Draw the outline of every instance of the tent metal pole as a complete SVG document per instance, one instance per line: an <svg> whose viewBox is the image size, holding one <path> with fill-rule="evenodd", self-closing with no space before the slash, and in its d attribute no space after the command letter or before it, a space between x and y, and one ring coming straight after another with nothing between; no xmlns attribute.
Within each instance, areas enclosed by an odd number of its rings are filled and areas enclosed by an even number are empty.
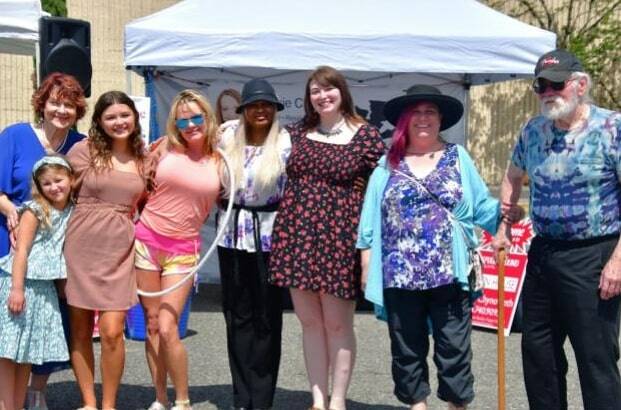
<svg viewBox="0 0 621 410"><path fill-rule="evenodd" d="M40 73L40 69L39 66L41 62L40 53L39 41L36 41L35 44L35 57L34 55L35 61L35 70L36 80L35 89L39 89L38 88L41 83Z"/></svg>
<svg viewBox="0 0 621 410"><path fill-rule="evenodd" d="M465 112L464 119L464 147L468 149L467 144L469 137L469 126L470 102L471 74L464 74L463 82L462 85L465 91L464 102L463 101L464 107L464 114Z"/></svg>
<svg viewBox="0 0 621 410"><path fill-rule="evenodd" d="M132 81L131 70L126 69L125 71L126 75L126 90L128 95L133 95Z"/></svg>

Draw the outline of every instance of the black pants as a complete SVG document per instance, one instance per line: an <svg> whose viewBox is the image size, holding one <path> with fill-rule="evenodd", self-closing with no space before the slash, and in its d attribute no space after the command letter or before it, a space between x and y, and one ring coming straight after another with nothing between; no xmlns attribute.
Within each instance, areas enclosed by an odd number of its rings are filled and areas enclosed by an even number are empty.
<svg viewBox="0 0 621 410"><path fill-rule="evenodd" d="M388 316L388 324L391 341L392 363L392 373L395 386L394 394L402 402L410 405L425 399L430 394L429 379L429 370L426 360L429 349L429 324L434 338L434 360L438 373L438 397L442 400L458 405L464 405L471 402L474 397L473 385L474 379L471 370L472 355L470 338L471 334L471 308L468 294L460 289L459 285L448 285L428 290L416 291L389 288L384 290L384 301Z"/></svg>
<svg viewBox="0 0 621 410"><path fill-rule="evenodd" d="M522 356L525 382L530 408L536 410L568 409L566 379L567 361L562 347L568 336L575 353L583 400L583 409L621 409L621 387L619 370L617 364L619 357L619 328L620 300L619 296L606 301L600 299L598 288L600 275L617 242L619 237L610 237L580 241L566 241L552 240L536 237L531 245L522 298L523 308Z"/></svg>
<svg viewBox="0 0 621 410"><path fill-rule="evenodd" d="M218 247L223 297L223 309L227 331L227 341L229 364L231 372L234 396L234 406L249 408L268 408L272 406L278 375L281 352L282 306L282 289L268 284L266 272L261 272L257 265L257 254ZM269 253L260 253L265 262L264 266L268 265ZM234 270L234 258L237 258L238 272Z"/></svg>

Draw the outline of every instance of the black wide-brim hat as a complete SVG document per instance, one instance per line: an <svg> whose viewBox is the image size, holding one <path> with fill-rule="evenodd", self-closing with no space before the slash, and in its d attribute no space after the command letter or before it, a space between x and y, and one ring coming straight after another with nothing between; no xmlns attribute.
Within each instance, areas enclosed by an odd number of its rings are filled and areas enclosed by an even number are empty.
<svg viewBox="0 0 621 410"><path fill-rule="evenodd" d="M462 118L464 111L463 104L456 98L443 94L435 87L428 85L414 85L407 89L405 95L394 98L386 102L384 106L384 116L390 123L396 126L400 116L405 109L419 102L429 102L438 106L441 117L440 131L446 130L456 124Z"/></svg>
<svg viewBox="0 0 621 410"><path fill-rule="evenodd" d="M261 79L253 79L244 84L241 97L241 102L235 112L239 114L243 111L244 107L252 103L259 101L265 101L274 104L279 112L284 109L284 105L278 100L274 89L268 81Z"/></svg>

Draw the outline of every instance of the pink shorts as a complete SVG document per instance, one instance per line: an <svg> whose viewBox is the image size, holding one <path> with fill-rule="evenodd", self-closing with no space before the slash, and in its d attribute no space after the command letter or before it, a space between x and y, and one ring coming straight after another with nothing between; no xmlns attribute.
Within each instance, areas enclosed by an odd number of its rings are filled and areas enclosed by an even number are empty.
<svg viewBox="0 0 621 410"><path fill-rule="evenodd" d="M187 254L160 249L151 245L147 244L136 238L134 243L135 251L135 267L142 270L157 271L161 272L162 276L187 273L193 270L197 265L199 258L198 252Z"/></svg>

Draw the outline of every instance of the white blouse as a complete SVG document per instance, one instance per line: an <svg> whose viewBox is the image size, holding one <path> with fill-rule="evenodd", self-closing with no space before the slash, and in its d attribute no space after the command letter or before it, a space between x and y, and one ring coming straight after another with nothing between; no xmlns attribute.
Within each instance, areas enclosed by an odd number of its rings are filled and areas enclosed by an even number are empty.
<svg viewBox="0 0 621 410"><path fill-rule="evenodd" d="M264 150L263 146L246 145L244 155L244 172L240 179L240 186L235 188L234 203L238 205L256 207L275 204L279 202L282 197L287 177L284 169L274 185L268 189L262 189L256 183L256 176L258 172ZM233 210L231 216L224 233L217 246L232 248L256 253L253 217L253 212L245 209ZM271 248L271 237L273 225L277 212L257 212L260 228L261 250L268 253ZM291 143L289 134L283 127L281 131L279 148L281 159L285 165L291 151ZM222 125L225 127L221 136L219 146L223 148L233 141L238 122L230 121ZM218 229L226 211L218 206L217 218ZM235 212L239 212L237 227L237 243L234 243Z"/></svg>

